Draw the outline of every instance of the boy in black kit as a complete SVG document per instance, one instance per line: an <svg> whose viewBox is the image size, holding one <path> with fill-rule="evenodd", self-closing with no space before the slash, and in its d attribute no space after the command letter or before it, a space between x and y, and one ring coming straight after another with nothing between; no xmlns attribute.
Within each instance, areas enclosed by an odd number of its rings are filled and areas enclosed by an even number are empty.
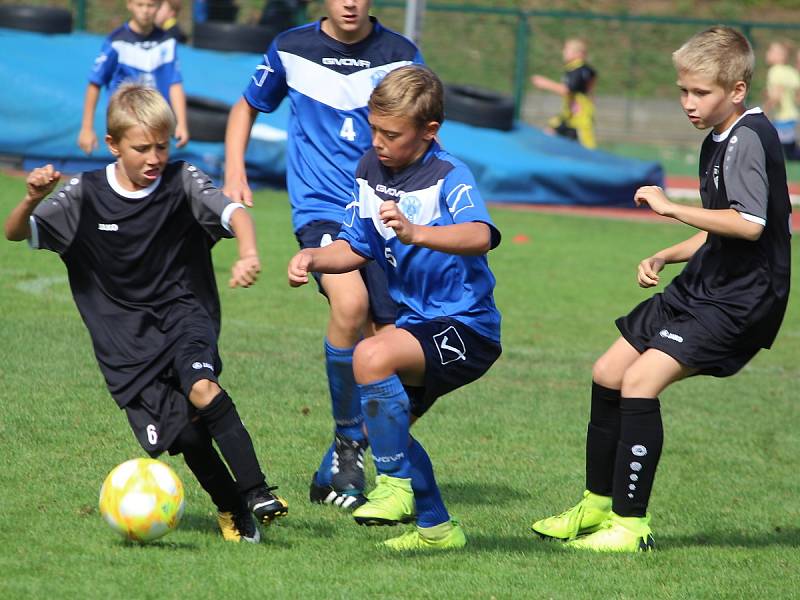
<svg viewBox="0 0 800 600"><path fill-rule="evenodd" d="M665 264L687 262L685 268L666 288L615 322L622 335L594 365L586 454L586 489L580 502L564 513L535 522L531 529L543 537L569 540L568 547L598 551L633 552L653 549L653 540L646 511L662 446L663 434L658 395L671 383L699 373L723 378L735 374L762 348L769 348L775 339L787 305L790 279L790 206L782 148L775 130L759 108L744 109L754 65L753 52L745 37L731 28L716 26L695 35L673 54L683 110L697 129L714 128L703 143L700 156L700 190L703 208L670 203L659 186L646 186L636 191L635 202L645 203L658 214L673 217L700 230L696 235L639 262L638 279L640 287L654 287Z"/></svg>
<svg viewBox="0 0 800 600"><path fill-rule="evenodd" d="M27 177L27 195L5 221L6 238L13 241L28 239L31 246L56 251L65 263L74 300L91 337L97 361L115 402L125 410L137 439L150 456L182 453L189 467L219 509L218 521L225 540L258 542L261 537L250 512L263 524L287 513L287 504L268 489L250 438L231 399L219 385L217 377L222 366L216 346L220 328L220 306L211 257L211 248L219 238L237 236L240 257L232 268L231 287L253 285L260 269L252 221L242 205L230 202L199 169L185 162L168 163L169 140L175 128L175 117L159 91L126 83L113 96L108 106L106 143L117 161L103 169L79 174L44 202L61 176L51 165L35 169ZM213 438L233 474L233 478L211 443Z"/></svg>

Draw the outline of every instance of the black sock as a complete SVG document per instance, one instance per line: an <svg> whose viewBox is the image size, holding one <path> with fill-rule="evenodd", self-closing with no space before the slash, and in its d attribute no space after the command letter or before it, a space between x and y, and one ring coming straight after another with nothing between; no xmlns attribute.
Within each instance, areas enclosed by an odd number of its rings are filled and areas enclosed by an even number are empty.
<svg viewBox="0 0 800 600"><path fill-rule="evenodd" d="M586 453L586 489L598 495L612 496L612 486L617 446L620 436L620 391L604 387L592 381L590 422L587 430Z"/></svg>
<svg viewBox="0 0 800 600"><path fill-rule="evenodd" d="M198 413L218 447L234 476L238 489L242 494L265 484L265 477L261 470L253 445L252 440L241 420L234 404L226 392L222 390L205 408L198 409Z"/></svg>
<svg viewBox="0 0 800 600"><path fill-rule="evenodd" d="M202 487L209 494L219 512L236 512L242 509L244 505L242 498L226 466L213 446L211 437L203 423L191 422L180 434L170 450L182 453L186 463Z"/></svg>
<svg viewBox="0 0 800 600"><path fill-rule="evenodd" d="M663 431L659 400L655 398L623 398L620 403L621 419L621 428L614 473L612 510L617 514L624 517L644 517L646 512L663 443Z"/></svg>

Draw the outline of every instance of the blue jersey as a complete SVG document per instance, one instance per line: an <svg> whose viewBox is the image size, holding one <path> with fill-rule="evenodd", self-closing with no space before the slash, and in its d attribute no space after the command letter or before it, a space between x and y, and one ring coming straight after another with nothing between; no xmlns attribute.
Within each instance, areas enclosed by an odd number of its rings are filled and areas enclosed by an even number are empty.
<svg viewBox="0 0 800 600"><path fill-rule="evenodd" d="M159 28L154 28L147 37L132 31L127 23L112 32L106 39L89 75L90 82L101 87L107 86L111 95L119 85L125 82L133 82L157 89L169 102L169 89L174 84L182 82L178 63L175 39Z"/></svg>
<svg viewBox="0 0 800 600"><path fill-rule="evenodd" d="M262 112L274 111L288 94L291 105L287 150L287 186L291 202L295 232L311 221L323 219L341 222L352 191L354 171L359 159L371 145L371 133L367 119L367 104L373 89L388 72L399 67L422 62L422 57L413 43L396 33L384 28L373 17L371 34L356 44L344 44L322 32L321 21L291 29L278 35L270 46L244 93L245 100L254 108Z"/></svg>
<svg viewBox="0 0 800 600"><path fill-rule="evenodd" d="M373 150L368 151L360 162L356 171L356 199L350 203L339 238L348 242L354 251L376 262L386 271L390 294L399 306L397 325L418 323L445 316L458 320L489 339L500 342L500 315L495 305L493 295L495 280L485 255L469 256L451 254L399 242L393 229L384 226L379 216L379 207L385 200L395 200L407 219L416 225L441 226L470 222L484 222L490 227L492 249L500 243L500 234L492 222L469 169L434 142L424 156L412 165L396 173L382 165Z"/></svg>

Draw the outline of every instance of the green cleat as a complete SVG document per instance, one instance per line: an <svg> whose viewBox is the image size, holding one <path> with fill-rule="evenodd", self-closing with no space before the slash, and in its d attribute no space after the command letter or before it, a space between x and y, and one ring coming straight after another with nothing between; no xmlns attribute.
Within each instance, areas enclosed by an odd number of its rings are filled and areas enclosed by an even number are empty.
<svg viewBox="0 0 800 600"><path fill-rule="evenodd" d="M449 550L463 548L466 544L466 539L463 530L458 521L452 520L429 528L417 527L400 536L385 541L378 545L397 551L408 551Z"/></svg>
<svg viewBox="0 0 800 600"><path fill-rule="evenodd" d="M531 529L541 537L563 540L568 540L597 531L602 523L611 517L612 498L607 496L601 496L585 490L583 494L583 499L575 506L557 515L537 521L532 524Z"/></svg>
<svg viewBox="0 0 800 600"><path fill-rule="evenodd" d="M654 540L649 524L650 516L642 517L621 517L612 512L610 518L602 524L598 531L589 535L567 542L566 547L599 552L646 552L654 550Z"/></svg>
<svg viewBox="0 0 800 600"><path fill-rule="evenodd" d="M357 523L368 526L381 525L395 525L399 523L407 523L413 521L415 517L414 504L414 497L410 478L397 478L386 475L377 475L376 480L376 486L367 496L367 502L354 510L352 514Z"/></svg>

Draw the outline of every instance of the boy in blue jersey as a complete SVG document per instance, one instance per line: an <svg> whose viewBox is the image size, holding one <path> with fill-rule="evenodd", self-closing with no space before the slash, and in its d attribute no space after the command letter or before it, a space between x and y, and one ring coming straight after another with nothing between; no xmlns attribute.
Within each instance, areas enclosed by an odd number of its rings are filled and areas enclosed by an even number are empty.
<svg viewBox="0 0 800 600"><path fill-rule="evenodd" d="M353 512L356 522L366 525L391 525L416 519L416 528L383 544L398 551L461 548L467 543L461 526L450 517L439 492L428 455L418 441L409 435L410 426L441 396L481 377L500 355L500 315L493 300L494 279L485 254L500 243L500 234L493 224L468 168L443 150L434 139L443 119L442 84L433 72L423 66L407 66L389 73L372 93L369 103L373 148L364 155L356 171L356 200L351 203L337 240L323 248L304 248L291 261L288 268L289 283L295 287L308 282L308 272L335 273L350 272L372 260L386 272L390 293L399 306L396 328L383 330L357 344L353 364L367 430L377 472L376 487L368 496L368 501Z"/></svg>
<svg viewBox="0 0 800 600"><path fill-rule="evenodd" d="M162 0L127 0L127 7L132 17L128 22L116 29L107 37L90 73L84 104L82 122L77 144L87 155L97 148L98 142L94 127L95 112L102 87L107 87L110 96L123 82L130 82L158 89L171 106L176 117L175 138L177 147L183 147L189 140L186 100L178 63L175 38L155 25L156 16Z"/></svg>
<svg viewBox="0 0 800 600"><path fill-rule="evenodd" d="M287 96L291 104L288 141L287 183L292 209L294 231L301 248L320 248L336 239L351 195L356 164L371 143L366 107L371 91L385 74L398 67L423 61L416 46L405 38L384 28L369 14L370 0L325 0L327 18L282 33L272 42L242 98L231 110L226 137L225 191L233 200L252 205L252 195L247 183L244 156L252 125L259 112L273 112ZM334 439L310 483L310 501L352 509L365 502L363 457L366 448L359 398L352 371L353 348L361 338L395 322L396 307L390 297L383 272L373 263L357 272L323 275L317 279L319 290L329 299L330 317L324 346L335 430Z"/></svg>

